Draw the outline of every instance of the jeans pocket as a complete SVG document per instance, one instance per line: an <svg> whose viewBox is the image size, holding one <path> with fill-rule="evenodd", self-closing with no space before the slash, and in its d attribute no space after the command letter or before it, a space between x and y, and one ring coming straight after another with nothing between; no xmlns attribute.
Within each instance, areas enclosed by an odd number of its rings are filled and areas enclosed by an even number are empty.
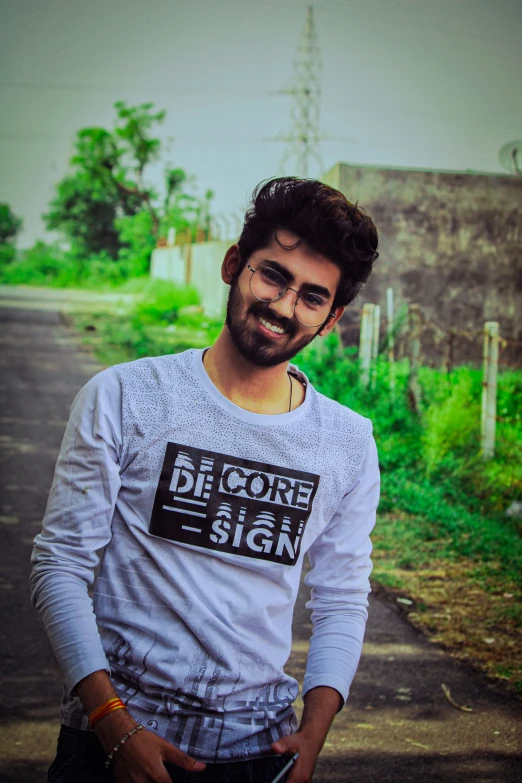
<svg viewBox="0 0 522 783"><path fill-rule="evenodd" d="M266 765L263 770L263 778L258 779L254 776L254 783L270 783L284 767L288 762L290 758L289 756L280 756L266 759ZM286 780L288 773L281 779L281 783L282 783Z"/></svg>
<svg viewBox="0 0 522 783"><path fill-rule="evenodd" d="M190 780L190 776L188 772L183 768L179 767L172 762L164 761L164 765L166 768L170 776L173 783L186 783L187 780ZM198 773L192 773L193 777L197 777Z"/></svg>
<svg viewBox="0 0 522 783"><path fill-rule="evenodd" d="M75 729L66 726L62 726L58 737L57 752L56 756L49 769L47 783L61 783L66 777L69 771L73 769L76 764L84 759L86 755L89 751L99 751L99 743L94 733Z"/></svg>

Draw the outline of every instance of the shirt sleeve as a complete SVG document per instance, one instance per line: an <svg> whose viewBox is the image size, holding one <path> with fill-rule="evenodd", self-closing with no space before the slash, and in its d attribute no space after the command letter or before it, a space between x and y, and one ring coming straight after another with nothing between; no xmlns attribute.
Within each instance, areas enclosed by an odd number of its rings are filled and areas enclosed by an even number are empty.
<svg viewBox="0 0 522 783"><path fill-rule="evenodd" d="M120 483L119 458L121 447L121 391L119 381L112 368L98 374L85 385L74 401L58 459L41 532L35 539L31 561L33 568L30 580L32 601L42 617L52 647L70 690L82 679L92 672L109 667L100 639L89 590L93 583L101 554L111 537L111 523Z"/></svg>
<svg viewBox="0 0 522 783"><path fill-rule="evenodd" d="M379 471L376 445L372 437L356 482L344 497L328 525L309 550L311 569L304 582L311 587L311 598L306 607L311 609L313 629L304 680L303 695L316 686L327 686L337 689L345 702L359 662L367 617L368 595L370 591L369 577L372 567L370 556L372 547L369 535L374 526L379 498Z"/></svg>

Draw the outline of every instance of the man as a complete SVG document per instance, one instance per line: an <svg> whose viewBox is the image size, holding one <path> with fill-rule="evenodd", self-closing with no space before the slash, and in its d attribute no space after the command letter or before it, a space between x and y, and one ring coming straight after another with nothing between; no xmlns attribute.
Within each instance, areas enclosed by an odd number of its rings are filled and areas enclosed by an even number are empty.
<svg viewBox="0 0 522 783"><path fill-rule="evenodd" d="M309 782L333 718L344 703L358 663L365 626L371 546L369 540L378 501L378 463L369 421L318 393L289 360L317 336L327 336L368 277L377 254L377 234L371 219L340 193L316 181L285 178L269 181L255 191L239 241L226 252L221 275L230 288L225 326L212 348L127 363L101 372L78 393L65 434L41 534L34 541L32 592L65 678L61 734L48 781L115 781L121 782L216 781L269 783L296 752L300 755L286 779L291 783ZM305 552L309 557L313 630L304 684L304 713L298 729L292 706L299 686L283 669L291 650L291 621ZM92 601L87 590L95 582Z"/></svg>

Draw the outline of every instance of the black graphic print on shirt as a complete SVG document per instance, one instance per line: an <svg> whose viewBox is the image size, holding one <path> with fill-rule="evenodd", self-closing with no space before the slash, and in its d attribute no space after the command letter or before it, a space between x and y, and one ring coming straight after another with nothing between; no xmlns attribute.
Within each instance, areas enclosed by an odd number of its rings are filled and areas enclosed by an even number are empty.
<svg viewBox="0 0 522 783"><path fill-rule="evenodd" d="M297 562L304 528L310 515L319 480L317 475L168 442L150 522L149 533L163 538L208 549L271 561L286 565L293 565Z"/></svg>

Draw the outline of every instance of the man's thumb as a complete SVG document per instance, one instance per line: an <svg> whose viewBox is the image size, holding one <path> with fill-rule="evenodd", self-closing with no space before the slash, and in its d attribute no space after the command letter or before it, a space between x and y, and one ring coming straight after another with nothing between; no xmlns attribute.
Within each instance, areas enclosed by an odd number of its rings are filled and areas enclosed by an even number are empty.
<svg viewBox="0 0 522 783"><path fill-rule="evenodd" d="M271 745L272 750L277 753L282 754L288 753L294 750L294 744L295 744L293 736L289 735L278 740Z"/></svg>
<svg viewBox="0 0 522 783"><path fill-rule="evenodd" d="M178 766L188 770L201 771L207 766L202 762L198 761L192 757L184 753L174 746L167 742L166 742L163 749L164 751L164 758Z"/></svg>

